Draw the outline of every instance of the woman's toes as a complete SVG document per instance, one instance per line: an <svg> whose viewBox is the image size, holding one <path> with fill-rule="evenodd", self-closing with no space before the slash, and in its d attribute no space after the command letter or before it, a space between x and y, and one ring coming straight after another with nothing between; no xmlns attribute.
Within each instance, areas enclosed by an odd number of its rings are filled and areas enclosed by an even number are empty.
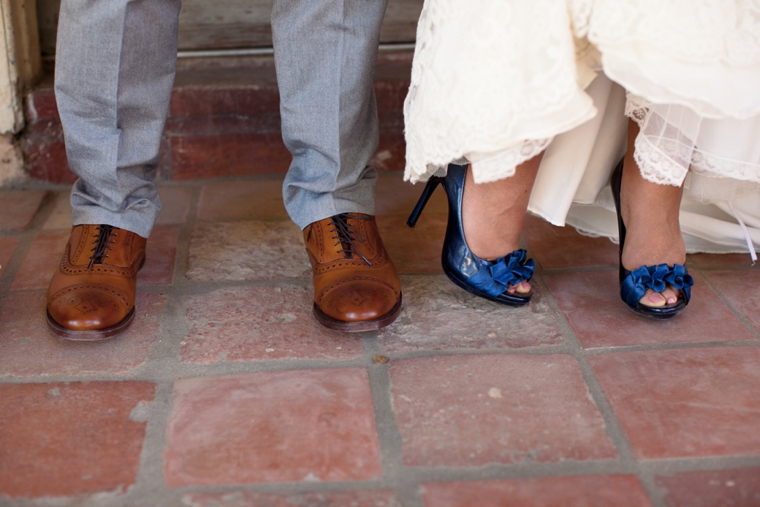
<svg viewBox="0 0 760 507"><path fill-rule="evenodd" d="M516 289L518 293L522 294L526 294L530 292L531 291L531 287L528 281L522 281L517 285Z"/></svg>
<svg viewBox="0 0 760 507"><path fill-rule="evenodd" d="M679 291L671 286L669 284L666 289L661 293L666 300L666 304L670 305L676 303L678 300L679 295Z"/></svg>
<svg viewBox="0 0 760 507"><path fill-rule="evenodd" d="M640 304L651 307L664 307L667 303L667 299L661 293L655 292L649 288L643 297L639 301Z"/></svg>
<svg viewBox="0 0 760 507"><path fill-rule="evenodd" d="M515 285L509 285L507 292L510 294L516 294L514 293L522 294L526 294L530 292L531 288L530 284L526 281L522 281Z"/></svg>

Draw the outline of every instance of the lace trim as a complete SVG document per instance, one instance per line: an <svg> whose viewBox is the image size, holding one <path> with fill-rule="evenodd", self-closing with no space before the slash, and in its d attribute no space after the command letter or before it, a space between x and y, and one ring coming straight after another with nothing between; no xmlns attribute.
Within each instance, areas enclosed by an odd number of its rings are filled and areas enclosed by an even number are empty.
<svg viewBox="0 0 760 507"><path fill-rule="evenodd" d="M519 2L485 1L476 8L460 0L426 0L419 23L411 86L404 106L407 148L406 179L413 181L423 180L451 162L474 152L496 152L532 134L522 130L524 125L560 113L578 94L574 39L568 27L570 23L568 8L554 0L535 0ZM543 30L519 29L525 19L540 19ZM459 36L474 30L480 35L462 44ZM522 162L537 153L531 148L527 155L513 160ZM494 98L489 103L484 97Z"/></svg>
<svg viewBox="0 0 760 507"><path fill-rule="evenodd" d="M691 159L691 169L693 172L707 176L718 176L724 178L730 178L738 180L760 183L760 165L723 158L701 150L695 149Z"/></svg>
<svg viewBox="0 0 760 507"><path fill-rule="evenodd" d="M548 139L530 140L526 140L518 147L502 151L496 154L480 160L472 160L473 178L476 183L486 183L500 180L515 175L516 167L524 162L533 158L543 152L554 138L546 138Z"/></svg>
<svg viewBox="0 0 760 507"><path fill-rule="evenodd" d="M634 143L634 158L644 179L657 184L680 186L685 178L688 171L688 164L679 164L676 160L688 160L691 154L685 154L686 148L673 141L669 146L670 151L660 144L653 144L644 133L647 122L651 114L650 105L646 100L631 93L627 93L625 112L626 116L634 120L640 126L640 132ZM677 153L675 161L668 153Z"/></svg>
<svg viewBox="0 0 760 507"><path fill-rule="evenodd" d="M685 178L688 171L650 143L645 137L638 135L635 141L635 147L634 158L639 167L642 177L651 182L663 185L669 185L680 186Z"/></svg>
<svg viewBox="0 0 760 507"><path fill-rule="evenodd" d="M515 174L517 166L543 152L554 138L536 140L526 140L518 147L501 151L483 158L471 155L452 160L450 163L462 165L472 164L473 176L475 183L487 183L511 177ZM448 164L440 166L429 164L423 174L409 173L405 174L405 180L414 183L425 181L433 176L446 177Z"/></svg>
<svg viewBox="0 0 760 507"><path fill-rule="evenodd" d="M634 119L641 129L649 111L647 106L648 102L644 99L632 93L628 92L626 95L625 114L628 118Z"/></svg>
<svg viewBox="0 0 760 507"><path fill-rule="evenodd" d="M689 137L684 135L659 114L657 106L634 94L628 92L626 104L625 115L637 122L641 131L635 142L635 150L634 157L640 168L642 176L650 182L680 186L689 170L701 175L760 183L760 164L729 159L699 149ZM670 137L647 135L649 123L656 118L660 126L656 131L670 131Z"/></svg>

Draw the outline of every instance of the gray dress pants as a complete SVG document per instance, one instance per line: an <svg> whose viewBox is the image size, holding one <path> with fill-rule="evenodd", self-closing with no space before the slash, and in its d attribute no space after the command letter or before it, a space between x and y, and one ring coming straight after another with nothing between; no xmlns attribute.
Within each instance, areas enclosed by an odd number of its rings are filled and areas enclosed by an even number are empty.
<svg viewBox="0 0 760 507"><path fill-rule="evenodd" d="M78 177L71 194L72 224L110 224L148 238L160 208L160 199L154 182L162 131L165 123L175 73L179 0L62 0L59 21L55 77L56 98L63 127L69 165ZM272 22L284 141L294 158L283 187L286 208L293 221L303 229L310 223L343 212L374 213L376 173L368 164L378 145L377 113L372 83L380 27L388 0L275 0Z"/></svg>

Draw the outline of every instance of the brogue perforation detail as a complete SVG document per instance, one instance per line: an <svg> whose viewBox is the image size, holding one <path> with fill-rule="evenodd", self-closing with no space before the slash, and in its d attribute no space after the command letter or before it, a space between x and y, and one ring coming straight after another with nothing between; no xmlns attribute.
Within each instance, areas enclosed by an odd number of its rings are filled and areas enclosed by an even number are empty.
<svg viewBox="0 0 760 507"><path fill-rule="evenodd" d="M316 248L318 252L320 252L324 251L324 237L321 228L318 228L316 234L315 238Z"/></svg>
<svg viewBox="0 0 760 507"><path fill-rule="evenodd" d="M83 253L85 248L88 243L87 238L89 234L86 228L81 236L74 255L72 259L78 259ZM66 248L66 255L70 255L71 248L70 241Z"/></svg>
<svg viewBox="0 0 760 507"><path fill-rule="evenodd" d="M130 235L128 235L126 239L126 247L128 254L128 258L132 258L134 254L134 236Z"/></svg>
<svg viewBox="0 0 760 507"><path fill-rule="evenodd" d="M356 276L349 279L338 280L324 287L320 292L319 296L315 298L315 302L318 304L322 301L327 294L338 287L358 281L366 281L379 283L393 290L395 295L399 295L400 291L395 288L392 284L382 278L370 276Z"/></svg>
<svg viewBox="0 0 760 507"><path fill-rule="evenodd" d="M132 304L126 294L120 290L105 284L90 283L88 284L80 284L67 287L57 292L50 298L53 303L56 304L66 295L73 292L79 292L88 290L92 290L104 292L114 295L120 299L128 309L132 309Z"/></svg>

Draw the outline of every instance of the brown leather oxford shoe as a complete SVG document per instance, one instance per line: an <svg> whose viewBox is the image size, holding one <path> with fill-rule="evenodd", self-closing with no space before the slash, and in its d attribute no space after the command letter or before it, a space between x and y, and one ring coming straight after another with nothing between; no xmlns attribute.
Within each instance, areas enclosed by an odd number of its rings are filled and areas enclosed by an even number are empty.
<svg viewBox="0 0 760 507"><path fill-rule="evenodd" d="M79 341L96 341L109 338L125 330L132 322L134 315L137 273L144 263L146 240L135 233L107 225L78 225L73 228L61 262L51 281L47 297L47 320L49 328L56 334L65 339Z"/></svg>
<svg viewBox="0 0 760 507"><path fill-rule="evenodd" d="M401 311L401 285L397 272L382 243L374 217L356 213L343 213L311 224L303 232L308 254L313 268L314 302L314 315L320 323L329 328L349 332L360 332L376 330L393 322Z"/></svg>

